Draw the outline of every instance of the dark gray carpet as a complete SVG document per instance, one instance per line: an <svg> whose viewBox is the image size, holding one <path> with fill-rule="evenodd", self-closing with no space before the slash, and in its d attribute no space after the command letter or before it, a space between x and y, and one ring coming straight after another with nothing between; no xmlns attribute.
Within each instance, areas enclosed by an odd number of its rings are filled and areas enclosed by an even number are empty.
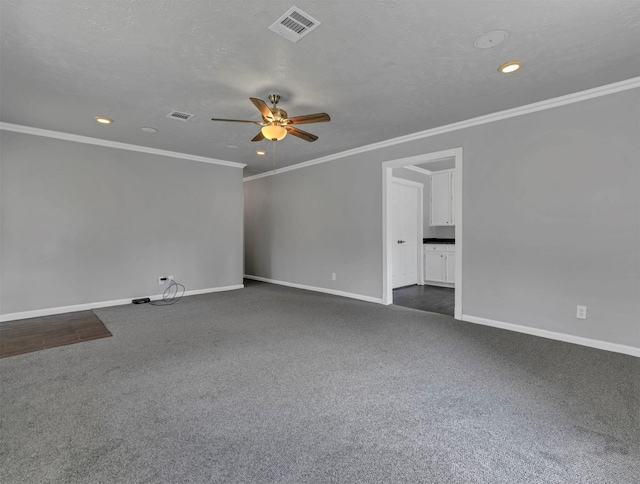
<svg viewBox="0 0 640 484"><path fill-rule="evenodd" d="M168 307L126 306L95 310L114 337L2 359L1 366L1 482L118 483L146 482L289 483L632 483L639 476L639 359L453 320L449 317L393 306L388 307L266 284L250 283L244 290L190 297Z"/></svg>

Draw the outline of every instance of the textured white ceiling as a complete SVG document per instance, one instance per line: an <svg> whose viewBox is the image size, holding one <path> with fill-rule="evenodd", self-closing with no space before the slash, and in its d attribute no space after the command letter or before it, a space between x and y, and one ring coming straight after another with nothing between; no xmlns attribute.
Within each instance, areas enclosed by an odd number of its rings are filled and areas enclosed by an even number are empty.
<svg viewBox="0 0 640 484"><path fill-rule="evenodd" d="M1 121L249 164L247 174L269 170L273 162L272 156L258 157L254 151L259 148L273 149L270 142L250 143L259 127L251 124L213 123L211 117L261 120L258 112L249 101L249 96L265 99L271 91L282 95L280 106L292 116L318 112L330 113L332 122L302 126L320 137L314 144L289 136L277 144L277 165L282 167L458 121L634 77L640 76L640 2L636 0L496 0L415 0L321 0L226 0L0 0L0 117ZM297 43L292 43L267 28L294 3L323 24ZM508 40L494 49L479 50L472 45L478 36L495 28L509 31ZM520 73L500 75L496 67L513 57L525 63ZM196 115L188 123L167 119L166 114L175 109ZM92 118L98 114L114 118L115 124L101 127ZM157 134L143 133L141 126L157 127Z"/></svg>

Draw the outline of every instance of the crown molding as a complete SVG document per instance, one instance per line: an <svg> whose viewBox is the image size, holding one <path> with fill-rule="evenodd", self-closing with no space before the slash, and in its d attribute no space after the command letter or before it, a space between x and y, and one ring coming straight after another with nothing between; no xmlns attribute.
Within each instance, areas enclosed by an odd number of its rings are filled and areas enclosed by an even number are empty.
<svg viewBox="0 0 640 484"><path fill-rule="evenodd" d="M471 127L503 120L536 112L550 109L587 100L612 94L623 91L640 87L640 77L635 77L630 79L566 95L478 117L383 141L304 162L279 169L244 178L243 181L249 181L331 161L350 156L438 135Z"/></svg>
<svg viewBox="0 0 640 484"><path fill-rule="evenodd" d="M10 131L38 136L46 137L81 143L137 152L188 160L243 169L247 165L239 163L177 152L158 149L137 145L89 137L67 133L32 127L2 122L0 122L0 130Z"/></svg>

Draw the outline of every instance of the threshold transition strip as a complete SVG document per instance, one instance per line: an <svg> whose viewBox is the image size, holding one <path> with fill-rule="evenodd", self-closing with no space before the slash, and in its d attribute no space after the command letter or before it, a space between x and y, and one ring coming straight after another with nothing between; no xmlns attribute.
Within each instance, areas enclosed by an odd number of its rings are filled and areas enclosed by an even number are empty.
<svg viewBox="0 0 640 484"><path fill-rule="evenodd" d="M96 339L113 336L97 316L91 311L80 311L76 312L0 323L0 358L8 357L54 347L68 345Z"/></svg>

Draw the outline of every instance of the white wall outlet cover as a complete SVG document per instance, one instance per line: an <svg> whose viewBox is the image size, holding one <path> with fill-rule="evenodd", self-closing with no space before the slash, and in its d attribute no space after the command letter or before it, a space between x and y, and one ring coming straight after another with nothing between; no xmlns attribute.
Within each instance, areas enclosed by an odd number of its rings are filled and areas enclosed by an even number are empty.
<svg viewBox="0 0 640 484"><path fill-rule="evenodd" d="M579 319L587 319L587 307L578 305L577 307L576 318Z"/></svg>

